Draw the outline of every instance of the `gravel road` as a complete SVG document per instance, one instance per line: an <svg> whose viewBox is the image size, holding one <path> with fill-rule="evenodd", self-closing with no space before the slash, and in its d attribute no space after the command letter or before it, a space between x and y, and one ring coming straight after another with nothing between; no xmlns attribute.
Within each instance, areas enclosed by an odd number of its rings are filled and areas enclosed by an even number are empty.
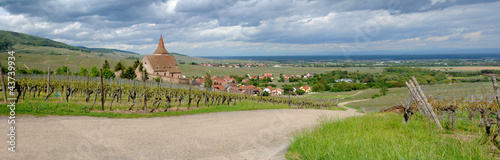
<svg viewBox="0 0 500 160"><path fill-rule="evenodd" d="M16 118L16 153L11 153L6 149L10 144L6 143L8 130L7 117L0 117L5 122L0 124L0 129L4 142L0 147L0 159L135 159L267 159L282 159L288 145L293 134L302 129L311 127L317 123L320 116L324 116L332 118L341 118L362 115L354 110L340 111L301 109L275 109L271 110L237 111L171 117L153 118L118 119L76 116L54 116L44 117L22 116Z"/></svg>

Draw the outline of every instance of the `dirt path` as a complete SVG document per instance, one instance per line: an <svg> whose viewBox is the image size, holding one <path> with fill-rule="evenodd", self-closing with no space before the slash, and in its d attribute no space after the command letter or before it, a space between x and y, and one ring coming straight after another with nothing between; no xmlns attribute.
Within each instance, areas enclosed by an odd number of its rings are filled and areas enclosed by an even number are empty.
<svg viewBox="0 0 500 160"><path fill-rule="evenodd" d="M318 117L323 116L334 118L342 118L361 115L352 109L343 111L297 109L281 109L279 110L263 110L226 112L158 118L114 119L107 118L72 116L58 116L40 117L24 116L16 118L16 153L7 152L7 144L0 145L0 159L218 159L282 159L293 134L299 130L317 124ZM8 125L6 121L0 124L0 133L8 133ZM3 134L1 139L6 140L7 136ZM0 117L4 121L8 117Z"/></svg>
<svg viewBox="0 0 500 160"><path fill-rule="evenodd" d="M340 103L336 106L342 107L346 109L347 109L348 112L357 112L357 110L344 106L352 102L357 102L369 100L371 99L359 99L361 100L357 100L342 102ZM360 93L359 91L358 93Z"/></svg>
<svg viewBox="0 0 500 160"><path fill-rule="evenodd" d="M365 91L360 91L356 93L349 96L346 96L349 97L353 97L359 94L364 92ZM344 97L340 99L345 99L346 97Z"/></svg>

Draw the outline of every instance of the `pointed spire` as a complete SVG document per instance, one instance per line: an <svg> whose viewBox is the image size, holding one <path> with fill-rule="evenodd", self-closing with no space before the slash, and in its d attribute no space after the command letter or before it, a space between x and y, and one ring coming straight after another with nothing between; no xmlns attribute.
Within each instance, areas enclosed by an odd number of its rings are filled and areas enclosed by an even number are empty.
<svg viewBox="0 0 500 160"><path fill-rule="evenodd" d="M158 46L155 52L153 53L156 54L169 54L167 50L165 48L163 40L162 35L161 35Z"/></svg>

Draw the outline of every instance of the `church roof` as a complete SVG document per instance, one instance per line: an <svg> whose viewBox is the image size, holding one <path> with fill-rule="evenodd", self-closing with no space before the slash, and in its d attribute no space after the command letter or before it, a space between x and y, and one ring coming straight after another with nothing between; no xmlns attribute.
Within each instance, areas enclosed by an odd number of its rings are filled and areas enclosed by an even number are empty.
<svg viewBox="0 0 500 160"><path fill-rule="evenodd" d="M149 62L149 66L150 64L154 71L159 72L167 70L171 73L180 73L180 72L177 67L176 68L177 63L173 55L161 55L157 54L155 55L145 55L144 59L145 57Z"/></svg>
<svg viewBox="0 0 500 160"><path fill-rule="evenodd" d="M167 50L165 48L164 43L161 35L158 46L155 52L153 53L156 54L169 54Z"/></svg>

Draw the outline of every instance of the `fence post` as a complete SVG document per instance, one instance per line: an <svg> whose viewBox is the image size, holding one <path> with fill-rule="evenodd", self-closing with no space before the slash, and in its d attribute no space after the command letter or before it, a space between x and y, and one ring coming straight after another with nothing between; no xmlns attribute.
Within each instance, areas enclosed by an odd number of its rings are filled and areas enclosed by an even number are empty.
<svg viewBox="0 0 500 160"><path fill-rule="evenodd" d="M103 81L102 69L100 69L100 75L101 89L101 102L103 112L104 110L104 95L105 97L104 93L105 94L104 90Z"/></svg>
<svg viewBox="0 0 500 160"><path fill-rule="evenodd" d="M4 99L4 102L7 103L7 96L6 89L3 77L3 72L1 68L1 62L0 65L0 75L2 86L3 95Z"/></svg>
<svg viewBox="0 0 500 160"><path fill-rule="evenodd" d="M443 128L440 123L439 120L436 115L432 109L432 108L420 87L420 84L419 86L418 82L414 76L413 75L412 79L414 83L417 90L417 93L420 94L421 97L425 106L428 110L430 113L431 117L434 121L438 127L439 129L443 129Z"/></svg>

